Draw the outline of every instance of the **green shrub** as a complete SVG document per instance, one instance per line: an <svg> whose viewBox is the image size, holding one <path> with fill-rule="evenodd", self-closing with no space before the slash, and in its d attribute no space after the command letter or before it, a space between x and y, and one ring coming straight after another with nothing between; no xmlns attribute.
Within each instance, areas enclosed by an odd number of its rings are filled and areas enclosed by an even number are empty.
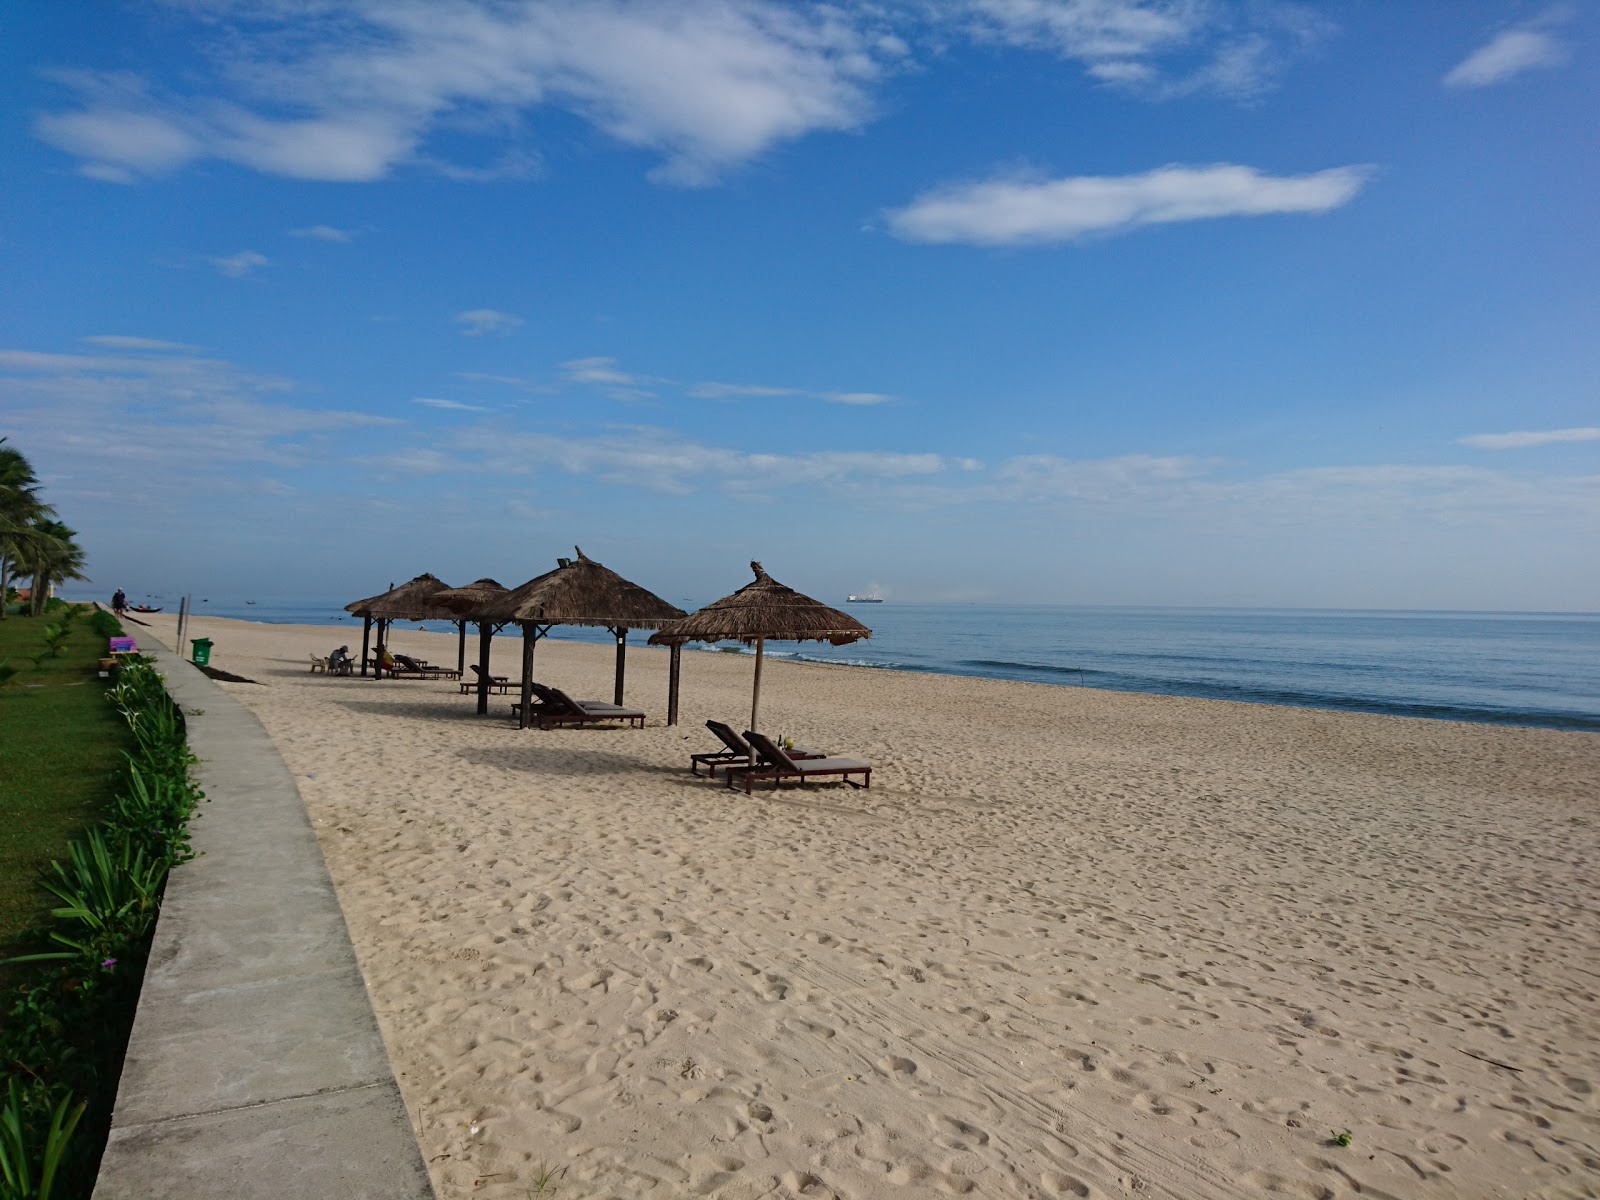
<svg viewBox="0 0 1600 1200"><path fill-rule="evenodd" d="M122 625L111 612L101 609L95 609L89 619L89 628L96 636L109 639L110 637L123 636L124 631Z"/></svg>
<svg viewBox="0 0 1600 1200"><path fill-rule="evenodd" d="M51 1111L46 1092L39 1088L23 1089L14 1077L9 1082L4 1104L0 1106L0 1186L5 1196L39 1200L50 1200L64 1153L86 1106L82 1101L73 1107L69 1098L62 1098ZM42 1111L48 1113L47 1121L39 1119Z"/></svg>

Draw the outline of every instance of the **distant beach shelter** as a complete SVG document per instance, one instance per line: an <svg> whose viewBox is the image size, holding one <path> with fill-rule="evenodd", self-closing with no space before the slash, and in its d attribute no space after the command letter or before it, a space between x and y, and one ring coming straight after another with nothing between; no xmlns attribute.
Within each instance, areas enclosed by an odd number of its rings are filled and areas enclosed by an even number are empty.
<svg viewBox="0 0 1600 1200"><path fill-rule="evenodd" d="M750 729L759 732L759 707L764 645L767 639L786 641L825 641L837 646L872 637L870 629L849 615L793 590L768 576L759 562L750 562L756 580L733 593L661 629L649 639L651 644L679 645L688 641L735 641L754 645L756 651Z"/></svg>
<svg viewBox="0 0 1600 1200"><path fill-rule="evenodd" d="M449 585L427 572L403 584L377 596L346 605L346 611L364 618L361 675L366 676L370 637L375 625L377 630L377 677L382 678L382 661L388 627L395 620L424 620L438 615L428 604L434 594L448 589Z"/></svg>
<svg viewBox="0 0 1600 1200"><path fill-rule="evenodd" d="M430 596L427 603L445 619L454 620L459 632L457 672L465 678L465 627L470 621L478 624L479 636L477 711L480 716L488 712L491 638L505 623L486 615L508 595L510 590L491 578L485 577L462 587L445 589Z"/></svg>
<svg viewBox="0 0 1600 1200"><path fill-rule="evenodd" d="M575 547L576 559L559 558L556 569L528 581L485 609L485 617L500 622L517 621L523 633L520 728L528 728L533 721L531 709L534 653L537 641L558 624L607 628L616 639L615 704L623 704L627 636L630 629L656 629L685 615L682 610L584 555L580 548ZM668 724L676 724L679 654L674 650L669 675Z"/></svg>

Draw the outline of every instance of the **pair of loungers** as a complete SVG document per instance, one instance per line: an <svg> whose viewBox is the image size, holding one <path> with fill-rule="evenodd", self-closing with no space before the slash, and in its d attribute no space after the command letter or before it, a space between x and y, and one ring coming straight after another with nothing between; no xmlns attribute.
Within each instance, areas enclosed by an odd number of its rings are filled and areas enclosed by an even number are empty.
<svg viewBox="0 0 1600 1200"><path fill-rule="evenodd" d="M532 720L542 729L549 729L556 725L579 725L623 722L642 728L645 720L645 713L598 700L575 700L562 691L535 683L531 688L537 701L531 708ZM512 703L513 716L520 716L521 703Z"/></svg>
<svg viewBox="0 0 1600 1200"><path fill-rule="evenodd" d="M719 766L724 768L728 787L734 787L741 778L748 795L755 781L771 779L775 788L783 779L837 777L854 787L870 788L871 764L861 760L833 756L803 747L783 748L764 735L747 730L742 738L724 723L708 720L705 725L725 744L723 750L691 755L691 771L697 775L700 764L706 765L713 779ZM859 784L852 776L861 776Z"/></svg>

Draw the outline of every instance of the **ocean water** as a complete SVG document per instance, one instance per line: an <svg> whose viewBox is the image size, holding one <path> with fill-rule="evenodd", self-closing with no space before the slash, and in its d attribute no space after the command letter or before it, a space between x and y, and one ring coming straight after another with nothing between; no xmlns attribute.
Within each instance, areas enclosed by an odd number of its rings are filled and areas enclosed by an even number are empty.
<svg viewBox="0 0 1600 1200"><path fill-rule="evenodd" d="M1600 614L1204 609L999 605L918 605L888 603L843 606L875 631L872 639L837 648L824 644L768 643L769 656L887 669L985 677L1060 685L1460 720L1600 731ZM271 622L337 625L350 632L328 640L358 642L362 622L343 613L341 600L196 596L194 613ZM610 644L605 630L559 627L551 635L559 639ZM176 598L132 598L176 611ZM423 627L441 631L454 627L432 621Z"/></svg>

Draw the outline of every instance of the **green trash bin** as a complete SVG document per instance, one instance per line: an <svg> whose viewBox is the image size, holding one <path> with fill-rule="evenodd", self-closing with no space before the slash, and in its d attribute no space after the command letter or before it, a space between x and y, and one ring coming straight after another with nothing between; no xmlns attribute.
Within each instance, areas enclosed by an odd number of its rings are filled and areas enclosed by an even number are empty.
<svg viewBox="0 0 1600 1200"><path fill-rule="evenodd" d="M208 665L213 641L208 638L192 639L192 661L197 665Z"/></svg>

